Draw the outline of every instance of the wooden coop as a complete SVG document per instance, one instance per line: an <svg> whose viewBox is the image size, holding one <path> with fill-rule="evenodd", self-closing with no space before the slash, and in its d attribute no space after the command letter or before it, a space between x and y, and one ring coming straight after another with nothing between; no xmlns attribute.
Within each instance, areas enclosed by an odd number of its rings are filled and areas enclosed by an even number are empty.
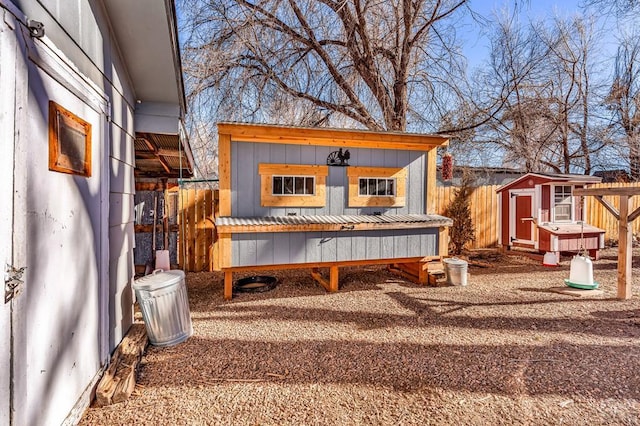
<svg viewBox="0 0 640 426"><path fill-rule="evenodd" d="M447 255L449 219L435 214L436 198L436 148L448 143L448 138L440 136L385 132L290 127L229 123L219 123L218 127L219 141L219 211L216 217L217 240L214 246L214 269L225 272L224 297L232 298L233 272L271 269L310 268L314 278L329 291L338 291L339 267L368 264L392 264L397 271L424 283L428 280L429 265ZM328 280L322 276L321 268L329 268Z"/></svg>
<svg viewBox="0 0 640 426"><path fill-rule="evenodd" d="M601 178L592 176L567 174L528 173L497 190L499 201L501 229L499 233L499 245L507 249L518 247L543 252L554 252L558 259L561 252L578 252L581 248L588 250L590 257L598 258L598 250L604 248L604 230L585 223L586 213L586 204L583 197L573 195L574 189L582 189L591 184L600 183Z"/></svg>

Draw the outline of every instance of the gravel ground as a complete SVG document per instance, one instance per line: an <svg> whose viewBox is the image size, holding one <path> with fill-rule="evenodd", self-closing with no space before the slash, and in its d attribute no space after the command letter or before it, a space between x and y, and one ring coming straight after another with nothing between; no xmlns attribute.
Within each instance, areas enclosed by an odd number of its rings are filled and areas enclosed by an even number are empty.
<svg viewBox="0 0 640 426"><path fill-rule="evenodd" d="M634 263L634 297L628 301L616 300L616 250L608 249L594 265L594 275L604 293L577 297L550 292L551 287L563 286L563 278L568 278L570 258L564 258L558 268L546 268L526 257L500 255L492 251L472 252L468 286L422 287L405 281L379 267L341 268L340 293L328 294L314 282L307 270L275 272L280 284L272 292L240 295L226 303L222 298L222 275L217 273L189 273L187 279L194 335L184 343L168 348L149 347L144 357L137 388L130 400L103 408L89 408L82 421L83 425L135 424L234 425L501 425L611 424L640 425L640 309L639 288L640 262Z"/></svg>

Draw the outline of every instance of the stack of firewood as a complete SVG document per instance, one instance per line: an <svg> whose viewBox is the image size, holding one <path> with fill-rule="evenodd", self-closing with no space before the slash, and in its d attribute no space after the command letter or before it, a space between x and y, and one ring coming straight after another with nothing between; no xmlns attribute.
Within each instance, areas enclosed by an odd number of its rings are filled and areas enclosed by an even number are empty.
<svg viewBox="0 0 640 426"><path fill-rule="evenodd" d="M148 342L146 330L143 323L136 323L131 326L129 331L113 354L109 367L105 372L97 387L96 392L95 406L100 407L124 401L130 397L135 388L138 367Z"/></svg>

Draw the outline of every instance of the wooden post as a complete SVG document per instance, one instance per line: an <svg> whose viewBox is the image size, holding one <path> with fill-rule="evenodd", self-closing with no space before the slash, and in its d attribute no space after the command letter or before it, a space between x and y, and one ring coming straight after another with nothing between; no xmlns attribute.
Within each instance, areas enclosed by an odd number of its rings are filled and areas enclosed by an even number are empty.
<svg viewBox="0 0 640 426"><path fill-rule="evenodd" d="M339 287L338 283L339 279L339 267L337 266L331 266L330 269L330 274L329 291L332 292L337 292Z"/></svg>
<svg viewBox="0 0 640 426"><path fill-rule="evenodd" d="M233 282L233 275L232 271L224 271L224 299L227 300L231 300L232 298Z"/></svg>
<svg viewBox="0 0 640 426"><path fill-rule="evenodd" d="M619 228L618 266L618 282L617 295L618 299L627 299L631 298L632 292L632 229L628 220L630 196L621 194L620 199Z"/></svg>
<svg viewBox="0 0 640 426"><path fill-rule="evenodd" d="M620 187L606 188L576 188L573 192L574 195L593 195L618 221L618 234L619 239L618 250L618 263L617 278L618 282L617 293L618 299L629 299L632 294L632 228L631 223L640 216L640 207L630 213L630 199L635 195L640 195L640 187L635 186L624 188ZM602 197L607 195L619 197L620 204L619 211Z"/></svg>

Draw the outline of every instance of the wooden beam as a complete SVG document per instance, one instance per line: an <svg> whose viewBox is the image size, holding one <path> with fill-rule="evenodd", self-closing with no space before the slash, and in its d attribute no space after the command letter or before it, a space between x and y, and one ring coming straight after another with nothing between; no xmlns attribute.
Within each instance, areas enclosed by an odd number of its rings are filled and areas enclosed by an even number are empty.
<svg viewBox="0 0 640 426"><path fill-rule="evenodd" d="M639 215L640 217L640 207L638 207L631 213L629 215L628 219L629 223L633 222Z"/></svg>
<svg viewBox="0 0 640 426"><path fill-rule="evenodd" d="M232 264L232 247L231 234L227 233L223 233L218 230L218 260L213 264L218 266L217 270L221 270L227 268L231 268Z"/></svg>
<svg viewBox="0 0 640 426"><path fill-rule="evenodd" d="M595 195L596 200L605 207L605 209L609 211L616 219L616 220L620 220L620 215L617 209L611 204L606 200L604 199L602 195Z"/></svg>
<svg viewBox="0 0 640 426"><path fill-rule="evenodd" d="M439 246L438 249L438 253L440 257L448 257L449 233L449 228L445 226L441 226L439 229L439 233L438 242Z"/></svg>
<svg viewBox="0 0 640 426"><path fill-rule="evenodd" d="M326 280L324 278L321 274L318 268L312 268L311 273L311 275L317 283L318 282L326 291L330 291L330 283Z"/></svg>
<svg viewBox="0 0 640 426"><path fill-rule="evenodd" d="M622 187L600 188L575 188L573 191L573 195L585 195L604 196L608 195L629 196L640 195L640 186L636 186L632 187Z"/></svg>
<svg viewBox="0 0 640 426"><path fill-rule="evenodd" d="M619 242L618 243L618 284L617 295L618 299L631 299L632 291L632 228L628 220L628 216L630 197L623 194L620 198Z"/></svg>
<svg viewBox="0 0 640 426"><path fill-rule="evenodd" d="M231 271L225 271L224 274L224 299L227 300L231 300L232 298L233 284L233 272Z"/></svg>
<svg viewBox="0 0 640 426"><path fill-rule="evenodd" d="M134 225L134 233L152 233L154 226L152 225ZM179 232L179 225L175 224L172 224L167 227L168 232ZM161 222L156 225L156 232L162 232L164 226Z"/></svg>
<svg viewBox="0 0 640 426"><path fill-rule="evenodd" d="M231 199L231 138L230 134L219 134L218 141L218 153L219 195L219 212L220 216L231 216L232 212Z"/></svg>
<svg viewBox="0 0 640 426"><path fill-rule="evenodd" d="M329 292L337 292L339 287L338 283L339 281L339 267L336 265L331 265L329 268L329 282L320 274L319 268L312 268L311 273L312 277L323 287Z"/></svg>
<svg viewBox="0 0 640 426"><path fill-rule="evenodd" d="M159 161L163 168L167 173L171 173L172 170L168 163L158 154L159 149L157 145L149 140L145 137L138 137L138 139L142 139L156 159ZM136 152L136 157L139 157L145 154L140 152Z"/></svg>
<svg viewBox="0 0 640 426"><path fill-rule="evenodd" d="M334 265L330 267L330 272L329 291L332 292L337 292L339 287L339 267L336 265Z"/></svg>
<svg viewBox="0 0 640 426"><path fill-rule="evenodd" d="M370 148L423 151L448 144L448 136L391 132L380 132L360 130L297 127L238 123L218 123L218 134L228 134L233 141L256 142L286 144L331 146L349 148Z"/></svg>
<svg viewBox="0 0 640 426"><path fill-rule="evenodd" d="M408 263L427 262L441 258L438 256L426 256L424 257L392 258L380 259L357 260L351 261L329 262L292 263L288 264L273 264L263 265L241 266L221 268L223 271L244 272L261 271L298 269L323 268L329 268L335 265L342 267L354 266L373 265L384 265L394 263L398 264L403 263Z"/></svg>
<svg viewBox="0 0 640 426"><path fill-rule="evenodd" d="M426 209L425 213L430 214L435 214L437 206L437 191L436 187L437 181L436 167L437 153L437 149L434 148L427 152L427 167L425 179L426 179L425 186L425 203L426 201L425 209Z"/></svg>

